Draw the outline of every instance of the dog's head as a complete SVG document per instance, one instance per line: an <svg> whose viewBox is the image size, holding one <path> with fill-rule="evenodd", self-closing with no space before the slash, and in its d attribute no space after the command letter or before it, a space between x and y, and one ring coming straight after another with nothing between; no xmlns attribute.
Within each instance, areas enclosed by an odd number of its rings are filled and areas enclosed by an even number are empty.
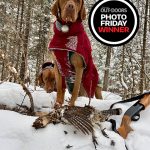
<svg viewBox="0 0 150 150"><path fill-rule="evenodd" d="M72 23L77 21L77 19L84 20L85 20L86 16L86 12L84 4L84 0L56 0L56 1L52 7L51 12L52 10L52 14L56 16L57 18L62 20L63 21L67 23L68 22L72 22Z"/></svg>
<svg viewBox="0 0 150 150"><path fill-rule="evenodd" d="M38 79L39 83L39 85L43 87L47 93L50 93L54 91L55 89L55 75L54 68L54 64L50 62L46 62L48 63L44 63L42 66L42 70L39 75Z"/></svg>

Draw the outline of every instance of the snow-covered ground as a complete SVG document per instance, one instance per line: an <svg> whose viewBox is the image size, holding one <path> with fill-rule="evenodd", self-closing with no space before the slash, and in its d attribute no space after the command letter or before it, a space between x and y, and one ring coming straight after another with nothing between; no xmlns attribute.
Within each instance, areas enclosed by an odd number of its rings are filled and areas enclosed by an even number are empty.
<svg viewBox="0 0 150 150"><path fill-rule="evenodd" d="M85 135L79 131L75 132L76 130L73 126L60 124L55 125L51 124L43 129L35 130L32 126L32 124L37 117L32 117L19 114L15 112L0 110L0 150L64 150L68 149L73 150L94 150L94 144L93 146L91 135ZM102 135L99 129L95 127L95 131L98 143L97 150L126 150L125 146L125 142L129 150L150 150L150 127L149 129L150 121L150 116L149 118L150 110L149 106L145 111L141 112L141 119L137 122L132 122L131 127L135 130L129 134L126 140L125 140L117 134L111 131L111 124L108 122L104 122L102 125L108 129L106 131L110 138L110 140ZM12 83L6 82L0 85L0 104L5 104L11 107L21 104L25 94L20 85ZM47 94L43 89L37 88L36 92L32 87L28 87L32 93L36 110L43 111L50 111L53 107L54 101L55 103L56 93ZM100 110L108 109L112 103L122 99L120 96L107 92L103 92L104 101L99 101L95 99L92 99L91 105L95 107ZM75 105L83 106L88 103L88 99L83 97L79 97ZM121 107L124 113L132 104L119 104L114 107ZM117 121L117 127L119 127L122 117L123 113L121 116L116 116L112 117ZM29 100L26 95L23 105L30 106ZM112 138L115 142L115 146L110 145ZM70 95L66 92L65 100L67 100ZM67 134L63 133L67 130Z"/></svg>

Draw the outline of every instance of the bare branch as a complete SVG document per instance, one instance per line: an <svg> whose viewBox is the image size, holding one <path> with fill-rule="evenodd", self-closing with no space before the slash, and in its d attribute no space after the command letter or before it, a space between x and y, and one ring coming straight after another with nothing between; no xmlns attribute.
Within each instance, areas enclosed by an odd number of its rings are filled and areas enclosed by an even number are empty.
<svg viewBox="0 0 150 150"><path fill-rule="evenodd" d="M23 89L26 93L28 96L30 100L31 106L30 111L33 112L34 112L34 105L33 98L30 92L24 83L19 76L16 70L9 61L9 59L7 55L4 55L3 51L1 49L0 52L0 60L1 58L4 62L5 59L6 64L6 68L11 72L21 85Z"/></svg>

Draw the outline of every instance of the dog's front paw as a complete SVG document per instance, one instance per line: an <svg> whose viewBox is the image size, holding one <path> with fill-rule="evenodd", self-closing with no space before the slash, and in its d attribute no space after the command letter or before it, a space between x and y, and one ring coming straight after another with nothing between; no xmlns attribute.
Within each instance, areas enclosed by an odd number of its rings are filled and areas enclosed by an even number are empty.
<svg viewBox="0 0 150 150"><path fill-rule="evenodd" d="M75 101L74 100L70 100L68 104L70 106L74 106L75 105Z"/></svg>
<svg viewBox="0 0 150 150"><path fill-rule="evenodd" d="M54 106L54 109L58 109L63 106L61 105L63 104L56 102Z"/></svg>
<svg viewBox="0 0 150 150"><path fill-rule="evenodd" d="M36 129L43 128L49 123L49 122L46 117L40 117L36 119L32 126Z"/></svg>

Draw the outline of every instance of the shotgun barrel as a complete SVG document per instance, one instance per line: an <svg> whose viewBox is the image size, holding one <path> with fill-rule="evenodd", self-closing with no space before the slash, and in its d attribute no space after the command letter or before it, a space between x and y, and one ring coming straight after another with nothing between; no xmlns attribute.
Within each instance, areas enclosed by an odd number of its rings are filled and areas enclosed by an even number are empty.
<svg viewBox="0 0 150 150"><path fill-rule="evenodd" d="M130 127L131 122L133 121L137 121L139 119L140 113L143 110L150 105L150 93L146 93L142 99L141 99L127 110L124 115L122 120L121 125L118 129L119 134L125 139L126 139L129 132L134 130ZM136 118L138 117L138 119L134 119Z"/></svg>

